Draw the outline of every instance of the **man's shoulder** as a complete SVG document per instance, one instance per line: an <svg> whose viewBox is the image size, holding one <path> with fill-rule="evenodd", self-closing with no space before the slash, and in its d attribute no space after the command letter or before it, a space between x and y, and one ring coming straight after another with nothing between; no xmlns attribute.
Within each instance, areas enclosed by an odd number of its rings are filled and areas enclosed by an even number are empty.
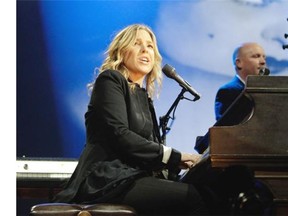
<svg viewBox="0 0 288 216"><path fill-rule="evenodd" d="M227 89L227 90L231 89L240 90L244 89L244 85L240 79L236 76L234 76L233 79L232 79L228 82L220 87L219 90L223 90Z"/></svg>

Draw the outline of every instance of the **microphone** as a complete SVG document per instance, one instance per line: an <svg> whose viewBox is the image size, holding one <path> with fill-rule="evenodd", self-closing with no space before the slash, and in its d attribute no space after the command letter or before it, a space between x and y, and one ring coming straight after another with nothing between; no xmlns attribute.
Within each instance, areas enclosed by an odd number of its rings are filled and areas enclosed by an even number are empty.
<svg viewBox="0 0 288 216"><path fill-rule="evenodd" d="M197 91L192 88L190 84L177 74L175 68L167 64L162 68L163 73L168 77L175 80L179 85L187 91L189 92L195 97L193 101L200 99L200 95Z"/></svg>
<svg viewBox="0 0 288 216"><path fill-rule="evenodd" d="M267 68L261 68L259 72L259 75L269 75L270 74L270 70Z"/></svg>

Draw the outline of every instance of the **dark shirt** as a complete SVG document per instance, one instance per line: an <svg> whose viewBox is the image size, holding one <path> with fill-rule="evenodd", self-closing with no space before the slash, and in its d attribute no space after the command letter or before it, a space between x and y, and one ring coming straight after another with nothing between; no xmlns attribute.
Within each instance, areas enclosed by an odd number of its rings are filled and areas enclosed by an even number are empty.
<svg viewBox="0 0 288 216"><path fill-rule="evenodd" d="M241 93L244 89L245 86L243 82L236 76L231 80L231 81L220 87L216 94L215 101L215 117L217 121L218 121L229 107Z"/></svg>

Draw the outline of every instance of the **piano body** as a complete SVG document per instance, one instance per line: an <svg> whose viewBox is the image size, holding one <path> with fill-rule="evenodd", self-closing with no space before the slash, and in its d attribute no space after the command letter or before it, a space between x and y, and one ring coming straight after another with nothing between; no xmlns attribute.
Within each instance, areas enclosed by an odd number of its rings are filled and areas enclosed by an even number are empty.
<svg viewBox="0 0 288 216"><path fill-rule="evenodd" d="M266 184L270 189L274 195L275 211L275 215L288 215L288 77L282 76L248 76L246 88L233 103L225 113L222 118L211 127L206 135L206 139L209 143L210 158L212 167L219 168L223 168L232 165L245 165L251 168L255 172L255 176Z"/></svg>
<svg viewBox="0 0 288 216"><path fill-rule="evenodd" d="M17 197L23 199L35 199L39 198L46 199L49 201L53 198L55 194L59 192L72 174L78 163L77 159L67 158L30 158L23 157L17 158L16 165L17 191Z"/></svg>

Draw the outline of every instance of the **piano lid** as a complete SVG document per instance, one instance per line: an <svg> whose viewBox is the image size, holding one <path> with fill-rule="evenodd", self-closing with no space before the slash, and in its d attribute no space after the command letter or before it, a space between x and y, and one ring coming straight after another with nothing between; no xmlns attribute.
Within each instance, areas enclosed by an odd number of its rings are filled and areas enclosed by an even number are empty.
<svg viewBox="0 0 288 216"><path fill-rule="evenodd" d="M226 160L233 161L236 163L240 162L253 166L277 167L288 168L288 81L288 77L284 76L249 76L247 80L247 86L243 92L230 107L220 120L214 126L209 129L210 152L212 163L218 160L218 164ZM243 101L253 106L246 110L245 116L241 116L244 119L237 118L237 112L240 116L243 107ZM236 123L232 124L234 115L236 115Z"/></svg>
<svg viewBox="0 0 288 216"><path fill-rule="evenodd" d="M255 107L255 99L251 96L255 93L255 97L261 93L262 93L262 97L265 93L265 100L270 101L269 97L272 97L276 94L287 94L288 90L288 76L248 76L246 88L243 91L235 100L222 116L212 127L221 126L234 126L242 124L250 119L254 114L255 108L263 110L265 109L264 114L269 111L274 107L273 103L262 108L260 104ZM210 140L209 142L210 137L209 130L204 136L198 137L196 141L195 148L200 154L209 146ZM285 112L282 114L285 115Z"/></svg>

